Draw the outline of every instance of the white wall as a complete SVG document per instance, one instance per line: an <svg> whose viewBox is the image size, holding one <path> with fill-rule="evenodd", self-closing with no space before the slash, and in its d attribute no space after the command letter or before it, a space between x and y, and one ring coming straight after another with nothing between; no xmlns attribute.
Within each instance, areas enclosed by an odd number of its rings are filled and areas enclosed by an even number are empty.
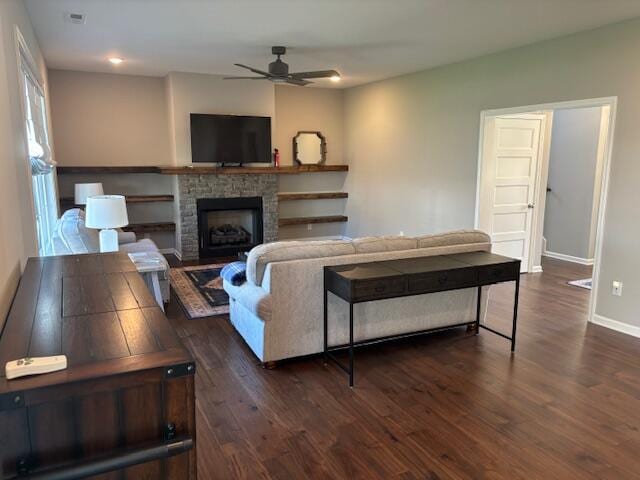
<svg viewBox="0 0 640 480"><path fill-rule="evenodd" d="M177 165L186 165L191 163L190 123L190 113L209 113L243 115L268 116L272 117L272 137L275 130L275 96L274 87L271 82L239 81L225 81L222 76L188 73L170 72L165 79L166 97L168 102L169 122L172 126L171 153L173 163Z"/></svg>
<svg viewBox="0 0 640 480"><path fill-rule="evenodd" d="M546 196L546 201L543 234L547 241L546 250L552 252L588 260L594 257L594 246L592 242L592 221L594 193L602 107L554 110L549 160L548 187L552 189Z"/></svg>
<svg viewBox="0 0 640 480"><path fill-rule="evenodd" d="M0 330L3 325L23 267L28 257L37 255L37 245L29 165L27 160L25 123L20 103L21 98L14 32L17 24L37 64L39 72L47 90L47 73L43 59L22 1L18 0L1 0L0 5Z"/></svg>
<svg viewBox="0 0 640 480"><path fill-rule="evenodd" d="M171 162L164 82L162 78L59 70L49 70L52 122L55 127L54 136L58 164L70 166L167 165Z"/></svg>
<svg viewBox="0 0 640 480"><path fill-rule="evenodd" d="M307 88L281 85L275 87L275 111L277 122L274 147L279 148L281 156L281 165L290 165L294 164L292 138L300 131L320 131L326 137L327 147L326 164L344 164L344 91L335 89ZM284 175L279 176L279 191L284 192L332 191L344 191L344 182L348 174L337 172L320 174ZM311 200L288 202L280 202L279 207L280 217L339 215L344 214L346 202L343 198L330 200ZM339 223L311 225L311 231L307 225L286 226L279 229L279 238L283 240L316 237L334 237L342 234L343 224Z"/></svg>
<svg viewBox="0 0 640 480"><path fill-rule="evenodd" d="M605 224L600 286L597 292L597 314L639 327L638 300L640 296L639 257L637 246L640 230L636 211L640 201L640 175L638 121L640 117L640 61L640 19L618 24L419 73L399 77L347 90L345 107L346 159L351 168L346 182L350 197L346 205L350 221L346 230L348 236L404 231L409 234L473 227L480 111L485 110L618 95L619 101ZM610 293L612 280L624 281L624 296L614 298Z"/></svg>

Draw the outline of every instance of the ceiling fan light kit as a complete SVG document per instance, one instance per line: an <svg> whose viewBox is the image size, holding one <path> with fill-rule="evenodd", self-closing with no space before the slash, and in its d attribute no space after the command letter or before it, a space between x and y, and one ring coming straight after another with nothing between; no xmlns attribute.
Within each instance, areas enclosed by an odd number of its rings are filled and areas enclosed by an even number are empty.
<svg viewBox="0 0 640 480"><path fill-rule="evenodd" d="M268 80L274 83L286 83L298 86L304 86L313 83L307 79L328 78L335 82L340 81L340 74L335 70L328 70L301 72L289 73L289 65L280 59L281 56L286 54L286 47L282 46L272 46L272 54L277 56L276 60L272 62L268 65L268 71L261 70L245 65L237 63L235 65L253 72L260 76L241 76L225 77L226 80L236 80L240 79L259 80Z"/></svg>

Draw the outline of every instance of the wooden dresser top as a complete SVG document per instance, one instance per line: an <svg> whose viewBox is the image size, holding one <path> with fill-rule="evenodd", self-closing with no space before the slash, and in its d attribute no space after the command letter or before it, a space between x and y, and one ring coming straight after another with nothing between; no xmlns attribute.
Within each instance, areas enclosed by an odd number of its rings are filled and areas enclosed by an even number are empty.
<svg viewBox="0 0 640 480"><path fill-rule="evenodd" d="M182 364L193 361L130 259L123 253L110 253L51 257L29 258L0 338L0 394L14 391L98 378L118 374ZM7 361L25 357L60 355L67 355L68 368L62 371L7 381L5 377L4 366Z"/></svg>

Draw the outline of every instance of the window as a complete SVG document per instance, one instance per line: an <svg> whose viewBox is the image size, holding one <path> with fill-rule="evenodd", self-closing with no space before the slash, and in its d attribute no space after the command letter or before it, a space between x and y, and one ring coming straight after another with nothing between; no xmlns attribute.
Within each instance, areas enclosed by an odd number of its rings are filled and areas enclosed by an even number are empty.
<svg viewBox="0 0 640 480"><path fill-rule="evenodd" d="M52 254L51 240L55 227L58 214L55 165L51 158L45 97L37 76L31 67L33 63L20 34L17 32L20 60L21 85L23 94L23 110L25 115L26 129L31 174L35 216L39 252L41 256Z"/></svg>

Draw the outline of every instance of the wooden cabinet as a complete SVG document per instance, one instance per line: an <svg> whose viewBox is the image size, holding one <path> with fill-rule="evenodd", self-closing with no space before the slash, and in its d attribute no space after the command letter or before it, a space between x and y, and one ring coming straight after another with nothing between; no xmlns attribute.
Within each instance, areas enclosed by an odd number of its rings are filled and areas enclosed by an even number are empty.
<svg viewBox="0 0 640 480"><path fill-rule="evenodd" d="M2 367L6 361L23 357L66 354L69 367L63 371L11 380L4 379L4 368L0 369L0 478L7 479L26 474L39 478L92 478L104 480L129 479L196 479L194 380L195 364L126 255L118 253L29 259L0 340L0 360Z"/></svg>

